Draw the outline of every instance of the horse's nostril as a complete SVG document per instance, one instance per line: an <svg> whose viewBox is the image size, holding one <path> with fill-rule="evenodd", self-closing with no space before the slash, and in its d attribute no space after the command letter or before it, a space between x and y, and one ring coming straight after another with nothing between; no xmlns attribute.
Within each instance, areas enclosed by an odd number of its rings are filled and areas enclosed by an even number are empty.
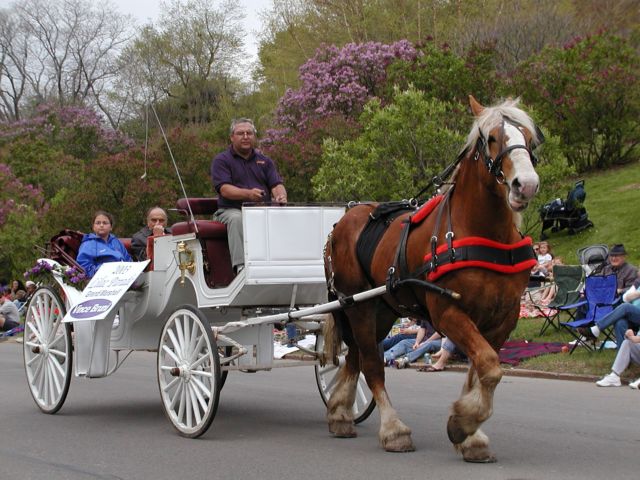
<svg viewBox="0 0 640 480"><path fill-rule="evenodd" d="M521 184L517 177L512 181L512 187L516 189L520 189L521 188Z"/></svg>

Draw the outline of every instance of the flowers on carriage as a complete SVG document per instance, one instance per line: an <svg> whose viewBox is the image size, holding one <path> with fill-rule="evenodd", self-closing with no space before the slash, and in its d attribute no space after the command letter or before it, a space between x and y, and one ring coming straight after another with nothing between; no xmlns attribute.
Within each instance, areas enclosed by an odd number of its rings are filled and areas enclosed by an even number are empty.
<svg viewBox="0 0 640 480"><path fill-rule="evenodd" d="M76 267L57 264L48 262L40 259L33 267L24 273L25 278L33 281L39 285L52 285L55 283L53 277L54 272L58 273L63 282L79 290L83 290L89 281L89 279L82 270Z"/></svg>

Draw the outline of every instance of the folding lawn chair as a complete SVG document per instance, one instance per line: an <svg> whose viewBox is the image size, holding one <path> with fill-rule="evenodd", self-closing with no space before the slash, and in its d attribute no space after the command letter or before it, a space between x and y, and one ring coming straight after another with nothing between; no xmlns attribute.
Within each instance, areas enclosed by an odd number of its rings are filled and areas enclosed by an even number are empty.
<svg viewBox="0 0 640 480"><path fill-rule="evenodd" d="M584 299L569 307L573 307L575 312L579 307L586 306L587 310L586 314L584 318L576 319L572 313L572 321L560 323L576 340L569 353L573 353L577 346L581 345L591 351L597 351L596 341L587 339L581 335L578 329L584 327L588 327L594 325L596 321L612 311L618 300L616 297L617 291L617 280L616 275L599 276L593 275L586 278L585 283L585 295ZM614 341L612 326L610 327L601 333L605 336L599 349L601 350L607 340Z"/></svg>
<svg viewBox="0 0 640 480"><path fill-rule="evenodd" d="M554 283L557 289L554 299L546 305L538 304L534 302L533 305L540 313L545 318L539 334L541 337L550 326L556 330L560 330L560 314L564 311L571 313L571 309L567 309L566 307L574 304L580 300L580 290L582 283L583 270L581 266L577 265L553 265L553 275Z"/></svg>

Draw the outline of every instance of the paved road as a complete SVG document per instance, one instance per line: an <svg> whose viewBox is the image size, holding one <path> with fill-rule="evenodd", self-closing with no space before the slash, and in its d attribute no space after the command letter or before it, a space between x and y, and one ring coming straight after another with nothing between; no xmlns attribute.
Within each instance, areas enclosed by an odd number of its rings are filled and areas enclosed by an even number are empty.
<svg viewBox="0 0 640 480"><path fill-rule="evenodd" d="M388 372L388 386L395 404L405 422L413 428L417 452L404 454L387 453L379 449L376 436L378 417L376 412L360 426L358 439L334 439L329 436L324 419L324 412L311 367L296 367L252 374L231 373L222 392L220 405L211 429L201 439L191 440L179 437L164 417L157 391L153 353L136 352L115 375L104 379L73 379L66 403L57 415L41 415L25 387L20 344L4 343L0 345L0 387L2 406L0 417L0 479L75 479L243 479L277 480L376 479L594 479L605 480L638 478L640 445L638 414L640 392L624 388L601 389L584 382L505 377L496 394L495 413L483 429L491 438L500 462L490 465L466 464L454 453L446 437L445 426L448 407L460 391L464 375L457 372L429 374L406 370Z"/></svg>

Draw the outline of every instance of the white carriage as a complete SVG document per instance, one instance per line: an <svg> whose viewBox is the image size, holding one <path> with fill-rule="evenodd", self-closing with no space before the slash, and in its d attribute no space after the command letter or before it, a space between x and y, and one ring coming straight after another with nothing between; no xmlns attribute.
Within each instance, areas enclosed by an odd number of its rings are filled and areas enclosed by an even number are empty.
<svg viewBox="0 0 640 480"><path fill-rule="evenodd" d="M104 319L63 322L66 313L79 303L81 292L63 282L60 275L54 275L59 288L40 286L29 304L24 332L24 360L29 389L38 407L45 413L56 413L62 406L68 394L71 377L96 378L113 374L132 351L156 351L158 386L165 415L181 435L195 438L207 431L216 413L220 391L229 372L267 371L274 368L305 365L313 366L321 397L325 403L331 394L338 367L323 360L322 314L338 308L337 302L328 303L322 255L324 243L333 226L345 212L342 206L250 206L243 209L245 240L245 267L236 277L231 274L225 226L210 220L195 220L194 214L210 214L215 208L215 199L182 199L179 208L189 207L191 220L173 226L173 234L153 238L153 258L148 268L136 281L137 288L128 290L108 312ZM293 358L274 359L274 328L293 321L302 332L316 335L315 348L301 348L303 354ZM367 418L375 406L362 374L353 413L357 423Z"/></svg>

